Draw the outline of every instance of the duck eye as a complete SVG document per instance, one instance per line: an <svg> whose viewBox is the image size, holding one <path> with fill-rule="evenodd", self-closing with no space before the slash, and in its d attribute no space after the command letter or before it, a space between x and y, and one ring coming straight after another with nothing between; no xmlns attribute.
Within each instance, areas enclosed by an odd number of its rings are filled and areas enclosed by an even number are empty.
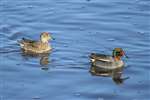
<svg viewBox="0 0 150 100"><path fill-rule="evenodd" d="M120 54L120 52L118 51L116 51L116 56L119 56Z"/></svg>

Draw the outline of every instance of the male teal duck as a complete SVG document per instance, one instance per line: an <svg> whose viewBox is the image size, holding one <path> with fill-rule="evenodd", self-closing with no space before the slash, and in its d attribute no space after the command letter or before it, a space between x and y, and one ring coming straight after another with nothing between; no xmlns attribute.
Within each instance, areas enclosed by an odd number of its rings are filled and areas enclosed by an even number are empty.
<svg viewBox="0 0 150 100"><path fill-rule="evenodd" d="M122 48L115 48L112 53L112 57L111 55L100 54L96 53L91 53L90 58L92 65L100 68L111 69L119 68L124 66L124 63L122 59L121 58L122 56L126 56L127 57L125 54L125 53Z"/></svg>
<svg viewBox="0 0 150 100"><path fill-rule="evenodd" d="M41 32L40 39L41 40L37 41L24 38L20 41L18 41L22 50L25 52L36 53L48 53L52 48L49 43L50 42L48 41L52 39L51 35L47 32L43 32L42 34Z"/></svg>

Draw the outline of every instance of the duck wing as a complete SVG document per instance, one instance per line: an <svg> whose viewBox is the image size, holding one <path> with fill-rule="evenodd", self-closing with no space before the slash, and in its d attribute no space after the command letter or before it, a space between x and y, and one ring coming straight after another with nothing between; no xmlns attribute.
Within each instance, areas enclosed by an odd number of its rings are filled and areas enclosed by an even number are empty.
<svg viewBox="0 0 150 100"><path fill-rule="evenodd" d="M90 58L96 60L105 61L103 62L107 61L105 62L111 62L112 61L112 57L109 55L101 54L95 53L91 53Z"/></svg>
<svg viewBox="0 0 150 100"><path fill-rule="evenodd" d="M97 60L93 63L97 66L112 66L113 64L113 62L104 61L100 60Z"/></svg>
<svg viewBox="0 0 150 100"><path fill-rule="evenodd" d="M21 41L19 41L19 43L23 49L25 47L26 48L27 47L32 48L30 47L34 48L38 48L38 46L39 42L37 41L24 38L23 37Z"/></svg>
<svg viewBox="0 0 150 100"><path fill-rule="evenodd" d="M31 42L29 43L34 42L36 41L30 39L22 38L22 40L26 42Z"/></svg>
<svg viewBox="0 0 150 100"><path fill-rule="evenodd" d="M103 61L101 60L97 60L91 64L93 65L91 66L99 67L97 68L110 69L114 69L118 67L114 64L114 62Z"/></svg>

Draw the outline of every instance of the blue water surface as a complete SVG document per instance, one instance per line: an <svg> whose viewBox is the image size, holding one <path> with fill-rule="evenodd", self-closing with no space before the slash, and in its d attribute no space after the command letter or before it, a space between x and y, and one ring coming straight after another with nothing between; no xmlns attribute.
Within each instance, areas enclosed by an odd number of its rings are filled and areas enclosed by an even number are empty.
<svg viewBox="0 0 150 100"><path fill-rule="evenodd" d="M0 0L0 100L149 100L150 96L150 0ZM130 77L120 85L118 85L114 82L111 77L106 77L94 76L88 71L90 70L89 55L92 52L96 52L110 54L115 47L122 47L130 59L125 59L126 65L123 73L123 77ZM40 62L40 57L23 56L19 46L18 47L17 41L23 37L38 39L41 32L50 32L55 39L52 41L53 51L48 57L49 64L43 66Z"/></svg>

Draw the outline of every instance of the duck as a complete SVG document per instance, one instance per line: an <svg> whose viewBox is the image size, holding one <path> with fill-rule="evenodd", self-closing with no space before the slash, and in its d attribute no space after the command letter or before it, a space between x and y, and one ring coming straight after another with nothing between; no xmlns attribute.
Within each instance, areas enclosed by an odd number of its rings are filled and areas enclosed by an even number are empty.
<svg viewBox="0 0 150 100"><path fill-rule="evenodd" d="M19 44L22 50L26 53L32 53L30 54L34 53L37 54L44 53L48 53L51 49L52 51L52 48L50 44L49 45L49 40L52 40L52 37L49 32L42 32L40 36L40 40L34 40L23 38L21 39L23 40L18 41Z"/></svg>
<svg viewBox="0 0 150 100"><path fill-rule="evenodd" d="M114 69L123 67L125 64L122 59L123 55L124 56L127 58L129 57L127 56L122 48L114 48L113 52L112 50L112 55L101 54L97 53L91 53L90 55L90 59L92 66L95 66L99 68L110 69Z"/></svg>

